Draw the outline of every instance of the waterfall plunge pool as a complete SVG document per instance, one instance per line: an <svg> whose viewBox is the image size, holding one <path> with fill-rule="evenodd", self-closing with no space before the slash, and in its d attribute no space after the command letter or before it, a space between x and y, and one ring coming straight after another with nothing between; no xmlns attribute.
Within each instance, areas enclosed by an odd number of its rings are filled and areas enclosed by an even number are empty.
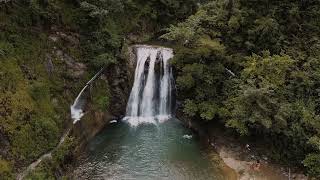
<svg viewBox="0 0 320 180"><path fill-rule="evenodd" d="M192 134L191 130L184 127L178 119L170 119L164 123L150 124L142 124L136 127L132 127L127 122L122 122L111 124L94 138L89 144L86 151L84 151L74 172L74 179L82 179L131 180L153 180L157 179L174 180L207 180L212 179L217 180L224 179L217 155L204 147L199 141L197 135L190 138L185 137Z"/></svg>

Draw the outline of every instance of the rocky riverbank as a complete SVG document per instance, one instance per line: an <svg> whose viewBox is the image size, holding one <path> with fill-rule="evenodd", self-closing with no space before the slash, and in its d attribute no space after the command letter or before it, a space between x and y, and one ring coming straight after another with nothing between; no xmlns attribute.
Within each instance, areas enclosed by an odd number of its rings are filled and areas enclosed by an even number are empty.
<svg viewBox="0 0 320 180"><path fill-rule="evenodd" d="M214 154L218 153L222 161L221 168L225 174L226 179L231 180L284 180L288 179L295 180L307 180L308 178L303 174L299 168L291 168L272 162L264 153L263 148L265 149L267 147L262 147L257 144L251 143L245 140L234 137L236 136L231 135L226 132L225 128L216 124L212 123L205 124L201 124L197 121L188 120L182 117L181 113L178 113L179 118L188 128L192 129L195 133L199 135L203 142L203 143L207 144L208 148L212 150ZM259 164L257 169L255 166Z"/></svg>
<svg viewBox="0 0 320 180"><path fill-rule="evenodd" d="M237 139L224 133L222 129L212 128L209 134L210 144L218 153L220 157L226 165L233 169L237 174L237 179L244 180L283 180L287 179L296 180L306 180L309 179L298 170L290 168L270 161L268 157L261 151L257 145L253 144L249 144L244 141L240 141ZM258 168L254 167L259 163Z"/></svg>

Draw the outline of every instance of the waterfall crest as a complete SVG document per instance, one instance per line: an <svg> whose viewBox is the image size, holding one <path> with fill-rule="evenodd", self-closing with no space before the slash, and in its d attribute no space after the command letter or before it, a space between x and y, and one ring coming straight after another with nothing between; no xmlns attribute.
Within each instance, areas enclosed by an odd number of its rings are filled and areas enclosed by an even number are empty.
<svg viewBox="0 0 320 180"><path fill-rule="evenodd" d="M131 125L136 126L142 123L152 123L163 122L171 117L172 109L172 89L173 85L172 70L169 61L173 56L173 52L172 49L161 47L157 47L142 45L140 46L136 46L136 57L137 63L135 71L134 83L131 92L128 102L126 112L126 116L124 120L128 121Z"/></svg>

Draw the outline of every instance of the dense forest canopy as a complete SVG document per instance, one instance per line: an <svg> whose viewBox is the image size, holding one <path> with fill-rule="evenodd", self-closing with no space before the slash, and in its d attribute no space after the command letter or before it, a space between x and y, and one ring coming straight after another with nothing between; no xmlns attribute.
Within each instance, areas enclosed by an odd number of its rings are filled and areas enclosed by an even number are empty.
<svg viewBox="0 0 320 180"><path fill-rule="evenodd" d="M114 66L122 59L123 49L132 43L151 42L165 42L174 48L175 54L173 64L176 70L177 97L182 103L182 111L189 117L203 122L214 121L236 131L240 136L253 136L264 139L268 144L275 160L304 166L309 176L320 177L320 17L320 1L316 0L151 0L27 0L0 2L0 141L0 145L5 150L0 150L0 176L10 180L18 170L55 146L66 124L64 120L72 98L80 87L79 80L72 80L72 76L63 65L58 63L55 76L49 75L43 66L44 60L54 47L62 49L88 66L89 75L103 66ZM55 162L46 166L43 170L34 175L39 178L49 178L54 176L52 171L64 161L63 154L67 153L69 145L56 154ZM94 98L100 109L107 108L110 94L100 94ZM56 32L64 32L72 36L65 36L66 40L58 43L50 41L50 35Z"/></svg>
<svg viewBox="0 0 320 180"><path fill-rule="evenodd" d="M171 25L166 33L160 37L177 43L176 54L174 63L178 70L177 82L180 100L184 101L183 112L192 117L201 119L205 121L211 120L223 122L227 127L234 128L240 135L264 137L272 146L272 151L275 151L274 158L291 162L302 163L308 170L311 175L319 176L320 158L319 148L320 124L319 108L320 76L320 28L319 24L320 10L320 1L221 1L217 0L202 5L196 13L177 25Z"/></svg>

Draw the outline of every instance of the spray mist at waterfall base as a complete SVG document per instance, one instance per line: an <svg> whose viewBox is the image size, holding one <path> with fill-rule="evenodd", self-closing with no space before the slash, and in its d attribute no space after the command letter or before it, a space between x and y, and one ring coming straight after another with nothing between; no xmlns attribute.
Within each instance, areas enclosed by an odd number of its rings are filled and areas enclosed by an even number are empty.
<svg viewBox="0 0 320 180"><path fill-rule="evenodd" d="M158 116L146 117L125 117L122 119L124 122L128 122L132 127L136 127L140 125L141 124L152 124L156 125L160 123L162 123L172 118L171 115L156 115Z"/></svg>

